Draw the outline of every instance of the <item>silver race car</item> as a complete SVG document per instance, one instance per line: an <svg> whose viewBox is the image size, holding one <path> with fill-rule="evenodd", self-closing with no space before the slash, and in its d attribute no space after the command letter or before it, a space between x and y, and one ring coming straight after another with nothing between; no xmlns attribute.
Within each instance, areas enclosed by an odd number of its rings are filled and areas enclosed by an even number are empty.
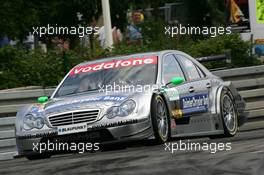
<svg viewBox="0 0 264 175"><path fill-rule="evenodd" d="M230 81L226 82L211 73L202 65L189 55L179 51L168 50L166 51L136 54L127 56L120 56L81 63L71 70L58 86L50 98L46 97L39 97L38 103L26 106L17 112L15 129L18 154L30 159L48 157L51 150L40 153L37 148L44 145L40 143L77 143L81 142L98 143L108 143L132 140L153 139L158 143L164 143L171 137L203 136L216 137L229 137L235 135L240 125L244 123L246 117L244 101Z"/></svg>

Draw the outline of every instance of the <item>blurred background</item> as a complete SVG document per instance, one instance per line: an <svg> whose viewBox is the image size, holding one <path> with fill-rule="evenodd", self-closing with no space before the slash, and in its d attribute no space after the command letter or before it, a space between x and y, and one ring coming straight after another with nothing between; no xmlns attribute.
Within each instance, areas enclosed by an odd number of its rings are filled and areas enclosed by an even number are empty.
<svg viewBox="0 0 264 175"><path fill-rule="evenodd" d="M105 35L103 29L104 23L102 9L102 2L107 0L71 0L67 1L59 0L41 0L37 1L29 0L1 0L0 9L0 89L28 86L40 86L44 87L57 85L66 73L75 65L84 61L111 56L150 51L169 49L176 49L186 52L194 57L198 57L221 54L229 52L232 58L232 62L228 64L220 61L205 63L206 68L213 69L224 67L231 68L263 64L264 48L264 1L260 0L148 0L141 1L133 0L109 0L110 6L110 14L113 42L112 50L104 46ZM185 26L210 27L232 27L232 34L213 37L206 35L179 35L172 37L165 35L165 26L176 26L180 24ZM73 27L81 26L86 27L91 26L100 28L98 33L94 32L83 37L77 35L44 35L40 37L33 33L33 27L47 26L48 24L52 26Z"/></svg>

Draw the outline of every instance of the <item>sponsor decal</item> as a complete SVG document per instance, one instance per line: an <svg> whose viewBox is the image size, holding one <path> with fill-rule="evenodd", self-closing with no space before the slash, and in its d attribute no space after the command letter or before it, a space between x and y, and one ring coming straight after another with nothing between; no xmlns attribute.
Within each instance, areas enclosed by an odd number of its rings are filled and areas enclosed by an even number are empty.
<svg viewBox="0 0 264 175"><path fill-rule="evenodd" d="M78 67L73 68L70 73L70 75L83 74L81 73L93 72L106 69L120 68L123 67L138 66L148 64L157 64L157 56L143 56L145 57L132 58L121 60L114 60L106 62L97 63L93 64L89 64Z"/></svg>
<svg viewBox="0 0 264 175"><path fill-rule="evenodd" d="M256 38L254 47L255 53L255 54L259 56L260 58L260 56L264 56L264 39L257 39Z"/></svg>
<svg viewBox="0 0 264 175"><path fill-rule="evenodd" d="M175 109L171 111L173 117L177 119L177 118L181 118L183 114L183 113L181 109Z"/></svg>
<svg viewBox="0 0 264 175"><path fill-rule="evenodd" d="M201 93L197 94L188 96L185 96L180 99L181 103L181 107L183 114L189 114L199 112L206 112L208 111L209 103L208 93Z"/></svg>
<svg viewBox="0 0 264 175"><path fill-rule="evenodd" d="M179 93L177 89L178 88L170 88L162 90L165 92L171 102L172 101L179 100Z"/></svg>
<svg viewBox="0 0 264 175"><path fill-rule="evenodd" d="M87 124L85 123L79 123L81 124L76 124L65 126L59 126L57 127L58 135L73 134L71 133L86 132L87 130Z"/></svg>
<svg viewBox="0 0 264 175"><path fill-rule="evenodd" d="M117 122L104 124L96 125L88 126L88 131L95 129L102 129L112 127L121 126L131 124L138 123L138 120L136 119L132 119L130 120L121 121Z"/></svg>
<svg viewBox="0 0 264 175"><path fill-rule="evenodd" d="M81 103L95 102L102 101L107 101L120 102L126 99L128 97L123 96L109 95L107 96L102 96L89 98L85 99L81 99L69 101L64 103L55 105L51 105L52 108L61 106L74 104ZM45 108L48 109L48 108L49 107Z"/></svg>
<svg viewBox="0 0 264 175"><path fill-rule="evenodd" d="M39 113L44 111L44 109L45 105L41 104L34 104L31 109L31 112L34 113Z"/></svg>
<svg viewBox="0 0 264 175"><path fill-rule="evenodd" d="M18 139L24 139L39 138L52 137L57 135L57 130L53 129L49 131L45 131L44 133L34 133L26 134L21 136L17 136Z"/></svg>
<svg viewBox="0 0 264 175"><path fill-rule="evenodd" d="M176 124L175 120L171 120L171 128L174 128L172 129L176 128Z"/></svg>
<svg viewBox="0 0 264 175"><path fill-rule="evenodd" d="M102 96L102 101L121 101L125 100L126 97L120 96L104 96L103 98Z"/></svg>
<svg viewBox="0 0 264 175"><path fill-rule="evenodd" d="M257 24L264 24L264 4L263 0L256 0L256 20Z"/></svg>

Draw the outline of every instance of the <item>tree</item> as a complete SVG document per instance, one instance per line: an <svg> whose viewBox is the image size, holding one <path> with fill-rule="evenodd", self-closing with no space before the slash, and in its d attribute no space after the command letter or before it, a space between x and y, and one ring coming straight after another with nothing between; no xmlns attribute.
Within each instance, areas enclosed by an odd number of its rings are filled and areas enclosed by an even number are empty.
<svg viewBox="0 0 264 175"><path fill-rule="evenodd" d="M225 21L225 12L224 3L223 1L209 0L184 0L185 12L185 22L193 26L201 26L199 27L207 26L209 27L213 25L223 25Z"/></svg>
<svg viewBox="0 0 264 175"><path fill-rule="evenodd" d="M47 26L47 24L53 25L57 24L59 26L78 26L79 22L75 13L79 12L83 14L83 23L89 23L92 19L93 16L98 17L99 12L100 8L100 0L88 0L90 1L82 0L64 1L60 0L56 1L57 0L33 1L35 0L14 0L10 1L6 0L2 0L0 4L0 9L2 9L0 12L0 36L7 36L11 38L17 38L21 40L28 35L28 33L33 31L32 28L34 26Z"/></svg>
<svg viewBox="0 0 264 175"><path fill-rule="evenodd" d="M23 0L19 0L7 1L3 0L0 4L0 37L7 36L11 38L17 38L21 39L27 35L30 30L30 28L33 24L38 25L38 18L39 14L37 10L34 8L34 4L31 4L30 1Z"/></svg>

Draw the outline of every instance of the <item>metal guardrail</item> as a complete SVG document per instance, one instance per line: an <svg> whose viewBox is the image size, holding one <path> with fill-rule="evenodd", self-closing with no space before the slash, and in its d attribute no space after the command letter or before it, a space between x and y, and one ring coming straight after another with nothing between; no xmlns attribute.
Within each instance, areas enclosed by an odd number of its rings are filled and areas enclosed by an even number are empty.
<svg viewBox="0 0 264 175"><path fill-rule="evenodd" d="M246 109L249 113L248 122L240 129L242 130L255 129L264 127L264 65L262 66L248 67L225 70L213 71L214 74L221 77L225 80L231 80L236 88L238 89L243 97L247 103ZM47 95L45 96L50 96L54 89L39 89L39 87L29 88L23 89L19 88L14 90L6 90L0 91L0 153L6 153L10 152L13 154L6 154L12 157L14 153L15 149L14 126L16 111L20 108L26 104L36 102L37 97Z"/></svg>
<svg viewBox="0 0 264 175"><path fill-rule="evenodd" d="M26 104L32 103L36 102L38 96L50 96L54 90L55 89L39 89L42 87L28 87L26 88L19 88L8 90L4 90L0 91L0 156L0 160L13 158L13 157L15 153L15 139L14 126L16 113L20 108Z"/></svg>
<svg viewBox="0 0 264 175"><path fill-rule="evenodd" d="M231 63L232 61L231 56L231 52L229 52L231 51L227 52L224 54L211 56L201 57L196 58L196 60L202 63L202 62L206 62L215 61L223 60L227 63Z"/></svg>
<svg viewBox="0 0 264 175"><path fill-rule="evenodd" d="M216 75L220 77L225 80L229 80L233 82L234 86L238 89L243 98L245 99L246 103L246 109L249 113L248 122L256 122L260 123L259 121L262 120L264 121L264 65L259 66L249 67L248 67L217 71L213 72ZM261 124L264 128L264 123ZM256 127L258 124L256 123Z"/></svg>

